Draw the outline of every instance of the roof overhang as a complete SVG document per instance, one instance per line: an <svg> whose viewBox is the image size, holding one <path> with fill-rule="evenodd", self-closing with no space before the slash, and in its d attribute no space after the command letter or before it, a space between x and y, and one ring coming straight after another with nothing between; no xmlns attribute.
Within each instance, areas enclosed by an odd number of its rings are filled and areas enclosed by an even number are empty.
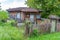
<svg viewBox="0 0 60 40"><path fill-rule="evenodd" d="M43 11L31 8L24 7L20 7L18 8L11 8L6 10L9 12L41 12Z"/></svg>

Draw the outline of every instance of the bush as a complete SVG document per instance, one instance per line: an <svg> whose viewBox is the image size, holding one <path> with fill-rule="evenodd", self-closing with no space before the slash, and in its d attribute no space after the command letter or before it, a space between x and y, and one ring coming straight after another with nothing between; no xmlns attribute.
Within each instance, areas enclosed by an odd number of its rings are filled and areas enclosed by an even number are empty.
<svg viewBox="0 0 60 40"><path fill-rule="evenodd" d="M1 25L0 27L0 40L23 40L23 35L16 27L8 26L9 27L6 26L2 27Z"/></svg>
<svg viewBox="0 0 60 40"><path fill-rule="evenodd" d="M15 23L16 23L15 20L10 20L6 22L4 21L8 18L8 14L4 11L0 11L0 40L24 40L23 35L23 34L18 28L14 27Z"/></svg>
<svg viewBox="0 0 60 40"><path fill-rule="evenodd" d="M8 20L5 24L5 25L16 26L16 21L14 20Z"/></svg>
<svg viewBox="0 0 60 40"><path fill-rule="evenodd" d="M29 36L31 37L35 37L39 35L39 33L37 29L34 29L31 35Z"/></svg>
<svg viewBox="0 0 60 40"><path fill-rule="evenodd" d="M5 23L1 22L0 23L0 40L24 40L23 35L23 34L19 29L14 26L13 26L10 24L15 22L14 21L10 21Z"/></svg>
<svg viewBox="0 0 60 40"><path fill-rule="evenodd" d="M0 21L0 26L16 26L16 24L15 20L10 20L6 22L4 22Z"/></svg>
<svg viewBox="0 0 60 40"><path fill-rule="evenodd" d="M4 11L0 11L0 20L6 20L8 17L8 12Z"/></svg>

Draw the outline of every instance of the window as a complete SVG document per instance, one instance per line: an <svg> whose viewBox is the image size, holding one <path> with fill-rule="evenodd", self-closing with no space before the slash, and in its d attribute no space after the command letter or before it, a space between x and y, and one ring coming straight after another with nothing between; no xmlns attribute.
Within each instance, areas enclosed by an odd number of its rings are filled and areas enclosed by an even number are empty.
<svg viewBox="0 0 60 40"><path fill-rule="evenodd" d="M9 16L11 19L15 19L15 17L11 14L9 14Z"/></svg>
<svg viewBox="0 0 60 40"><path fill-rule="evenodd" d="M36 15L36 18L39 19L40 19L40 15Z"/></svg>
<svg viewBox="0 0 60 40"><path fill-rule="evenodd" d="M21 18L21 14L19 13L17 13L16 16L16 18L20 19Z"/></svg>
<svg viewBox="0 0 60 40"><path fill-rule="evenodd" d="M31 22L34 22L34 15L30 15L30 18Z"/></svg>

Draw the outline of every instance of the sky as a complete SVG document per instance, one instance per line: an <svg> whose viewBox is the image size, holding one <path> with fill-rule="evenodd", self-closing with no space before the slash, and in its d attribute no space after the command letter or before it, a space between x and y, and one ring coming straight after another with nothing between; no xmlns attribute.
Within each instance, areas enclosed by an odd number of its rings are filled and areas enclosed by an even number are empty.
<svg viewBox="0 0 60 40"><path fill-rule="evenodd" d="M1 6L2 9L5 10L11 8L22 7L27 7L27 5L25 3L26 0L0 0Z"/></svg>

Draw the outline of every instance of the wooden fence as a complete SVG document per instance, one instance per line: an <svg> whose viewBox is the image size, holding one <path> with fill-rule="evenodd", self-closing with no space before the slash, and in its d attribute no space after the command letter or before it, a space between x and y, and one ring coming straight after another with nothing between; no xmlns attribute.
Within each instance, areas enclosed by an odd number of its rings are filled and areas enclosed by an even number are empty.
<svg viewBox="0 0 60 40"><path fill-rule="evenodd" d="M35 28L37 28L41 34L42 33L51 32L52 31L53 33L53 31L56 32L60 32L60 21L58 20L55 22L54 22L52 23L50 19L44 19L44 20L40 22L42 23L35 25L37 26L32 27ZM55 25L53 24L54 23L55 23ZM55 28L53 27L55 26ZM56 31L54 31L54 30L55 30Z"/></svg>
<svg viewBox="0 0 60 40"><path fill-rule="evenodd" d="M51 24L49 19L44 19L43 22L42 20L40 24L35 24L33 28L34 29L35 28L36 29L41 33L43 33L50 32Z"/></svg>

